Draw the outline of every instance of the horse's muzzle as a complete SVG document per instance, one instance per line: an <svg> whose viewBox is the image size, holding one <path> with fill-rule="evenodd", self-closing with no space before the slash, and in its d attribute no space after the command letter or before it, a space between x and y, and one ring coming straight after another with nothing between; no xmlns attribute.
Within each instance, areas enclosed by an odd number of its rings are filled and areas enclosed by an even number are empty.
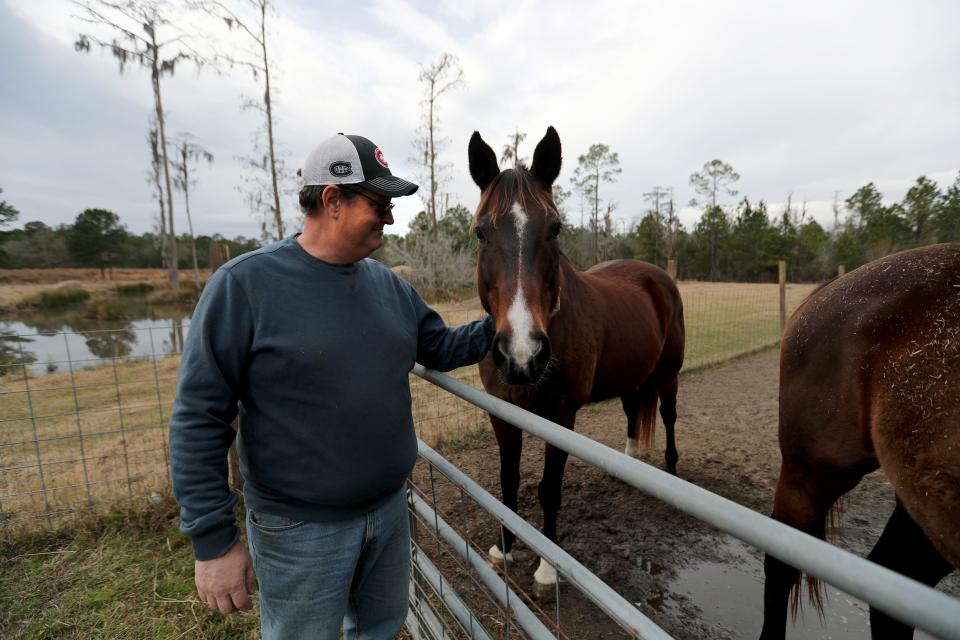
<svg viewBox="0 0 960 640"><path fill-rule="evenodd" d="M536 383L544 373L551 357L550 340L544 332L539 331L530 337L530 357L523 362L514 357L510 342L511 338L501 333L497 333L491 346L491 352L493 361L508 383L512 385L526 385Z"/></svg>

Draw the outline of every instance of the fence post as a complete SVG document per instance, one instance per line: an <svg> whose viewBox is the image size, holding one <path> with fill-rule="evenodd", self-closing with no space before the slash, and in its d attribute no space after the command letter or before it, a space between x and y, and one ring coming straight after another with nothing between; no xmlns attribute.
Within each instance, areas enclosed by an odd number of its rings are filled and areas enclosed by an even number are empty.
<svg viewBox="0 0 960 640"><path fill-rule="evenodd" d="M225 243L211 243L209 246L209 265L211 273L213 273L221 266L230 260L230 256L229 245Z"/></svg>
<svg viewBox="0 0 960 640"><path fill-rule="evenodd" d="M782 334L786 321L786 262L781 259L778 263L779 299L780 321L780 330Z"/></svg>
<svg viewBox="0 0 960 640"><path fill-rule="evenodd" d="M669 259L667 262L667 268L666 270L671 279L675 281L677 280L677 265L675 259Z"/></svg>
<svg viewBox="0 0 960 640"><path fill-rule="evenodd" d="M844 275L845 273L845 265L843 264L838 264L837 271L837 276L839 277Z"/></svg>

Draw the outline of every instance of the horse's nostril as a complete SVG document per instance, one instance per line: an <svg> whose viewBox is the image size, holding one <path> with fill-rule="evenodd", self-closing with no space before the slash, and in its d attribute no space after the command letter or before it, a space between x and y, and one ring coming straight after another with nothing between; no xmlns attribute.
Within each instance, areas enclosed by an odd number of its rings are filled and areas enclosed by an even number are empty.
<svg viewBox="0 0 960 640"><path fill-rule="evenodd" d="M502 339L497 341L497 348L500 353L505 357L509 357L507 341Z"/></svg>
<svg viewBox="0 0 960 640"><path fill-rule="evenodd" d="M532 350L532 355L534 356L538 355L541 351L544 345L543 341L539 340L537 341L536 341Z"/></svg>

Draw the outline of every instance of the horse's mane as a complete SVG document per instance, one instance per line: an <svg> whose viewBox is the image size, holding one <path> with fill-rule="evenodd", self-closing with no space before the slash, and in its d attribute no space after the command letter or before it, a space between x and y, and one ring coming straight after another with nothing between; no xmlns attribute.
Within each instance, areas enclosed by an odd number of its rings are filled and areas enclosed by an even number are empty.
<svg viewBox="0 0 960 640"><path fill-rule="evenodd" d="M551 191L538 184L530 172L521 165L516 168L506 169L494 178L482 194L471 226L475 226L482 212L488 214L494 225L500 216L505 214L511 210L514 203L519 202L522 208L528 212L532 210L558 212L553 200Z"/></svg>

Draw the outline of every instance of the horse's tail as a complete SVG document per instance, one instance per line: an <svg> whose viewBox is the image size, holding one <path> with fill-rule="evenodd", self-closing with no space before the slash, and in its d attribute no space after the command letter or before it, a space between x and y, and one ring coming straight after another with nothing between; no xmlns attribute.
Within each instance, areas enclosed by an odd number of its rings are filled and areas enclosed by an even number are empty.
<svg viewBox="0 0 960 640"><path fill-rule="evenodd" d="M827 595L824 583L819 579L799 571L790 593L790 610L792 619L795 620L802 607L801 590L801 582L806 581L808 599L822 621L825 621L824 610L824 604L827 599ZM841 496L829 509L825 523L825 539L832 539L841 526L842 516L845 509L845 496Z"/></svg>
<svg viewBox="0 0 960 640"><path fill-rule="evenodd" d="M639 441L643 443L644 447L648 449L652 446L656 422L656 412L658 404L658 396L657 389L652 385L644 385L639 389L638 396L638 411L636 421L636 434Z"/></svg>
<svg viewBox="0 0 960 640"><path fill-rule="evenodd" d="M791 620L795 622L799 614L802 610L802 582L806 581L807 593L809 602L817 613L822 623L825 622L824 608L824 604L827 598L824 583L818 579L802 572L798 572L795 582L790 591L790 610Z"/></svg>

